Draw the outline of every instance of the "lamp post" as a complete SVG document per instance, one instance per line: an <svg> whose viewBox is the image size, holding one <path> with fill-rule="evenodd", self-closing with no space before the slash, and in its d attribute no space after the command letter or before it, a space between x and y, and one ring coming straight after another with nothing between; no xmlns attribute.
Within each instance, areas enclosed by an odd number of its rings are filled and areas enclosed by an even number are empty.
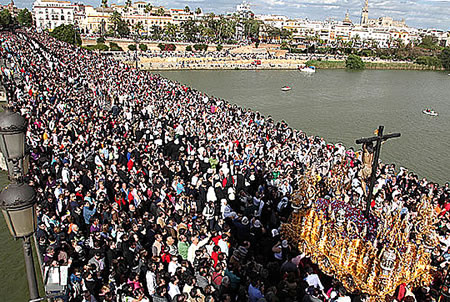
<svg viewBox="0 0 450 302"><path fill-rule="evenodd" d="M31 300L35 300L39 299L39 294L37 284L31 245L30 238L36 230L36 197L34 189L23 181L23 176L27 171L27 167L25 157L25 135L27 127L27 122L20 114L9 111L0 112L0 148L8 167L9 179L13 182L0 193L0 207L13 238L22 238L29 291Z"/></svg>
<svg viewBox="0 0 450 302"><path fill-rule="evenodd" d="M74 45L77 45L77 38L78 26L78 22L75 20L73 27L74 31Z"/></svg>
<svg viewBox="0 0 450 302"><path fill-rule="evenodd" d="M25 135L27 127L27 120L19 114L8 110L7 110L0 113L0 149L4 157L8 170L10 181L19 181L28 171L28 156L25 155Z"/></svg>
<svg viewBox="0 0 450 302"><path fill-rule="evenodd" d="M136 45L135 62L136 66L136 70L138 70L139 66L138 68L138 45L141 39L140 40L140 36L138 32L136 32L136 34L134 36L134 41Z"/></svg>
<svg viewBox="0 0 450 302"><path fill-rule="evenodd" d="M37 284L36 275L32 253L32 249L30 239L36 228L36 201L34 189L25 183L16 184L12 183L3 190L0 194L0 205L7 225L12 235L15 239L22 238L25 262L30 298L32 300L39 299L39 294Z"/></svg>

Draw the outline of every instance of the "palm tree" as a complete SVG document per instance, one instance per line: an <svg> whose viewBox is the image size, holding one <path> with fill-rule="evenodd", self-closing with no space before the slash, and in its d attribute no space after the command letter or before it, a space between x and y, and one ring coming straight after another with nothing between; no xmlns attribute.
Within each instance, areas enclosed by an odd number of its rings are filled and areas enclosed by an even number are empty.
<svg viewBox="0 0 450 302"><path fill-rule="evenodd" d="M162 31L160 27L156 25L153 25L151 29L151 38L154 40L161 40Z"/></svg>
<svg viewBox="0 0 450 302"><path fill-rule="evenodd" d="M170 41L174 41L176 38L178 30L178 28L175 24L169 23L165 26L164 32L165 30L165 35L168 37Z"/></svg>
<svg viewBox="0 0 450 302"><path fill-rule="evenodd" d="M184 12L189 13L190 11L190 10L189 6L185 6L184 11Z"/></svg>
<svg viewBox="0 0 450 302"><path fill-rule="evenodd" d="M108 4L108 0L102 0L101 3L102 3L102 7L105 8L106 8Z"/></svg>
<svg viewBox="0 0 450 302"><path fill-rule="evenodd" d="M148 3L150 4L146 4L144 11L146 13L151 13L153 8L152 4Z"/></svg>
<svg viewBox="0 0 450 302"><path fill-rule="evenodd" d="M132 5L132 0L126 0L125 5L124 11L127 12L128 12Z"/></svg>
<svg viewBox="0 0 450 302"><path fill-rule="evenodd" d="M138 34L140 34L140 32L144 30L144 27L142 21L140 21L133 26L133 31Z"/></svg>
<svg viewBox="0 0 450 302"><path fill-rule="evenodd" d="M226 19L221 17L220 21L219 22L219 41L223 41L228 40L234 37L236 26L235 21L231 19Z"/></svg>
<svg viewBox="0 0 450 302"><path fill-rule="evenodd" d="M113 26L113 30L115 36L118 28L120 23L123 22L121 15L118 11L114 11L111 15L109 19L110 24L114 25Z"/></svg>
<svg viewBox="0 0 450 302"><path fill-rule="evenodd" d="M164 16L165 14L165 12L164 7L163 9L162 7L158 9L157 14L159 16Z"/></svg>
<svg viewBox="0 0 450 302"><path fill-rule="evenodd" d="M186 20L188 21L184 21L181 25L186 41L187 40L190 42L195 42L198 40L199 28L196 23L192 20Z"/></svg>
<svg viewBox="0 0 450 302"><path fill-rule="evenodd" d="M196 15L200 15L202 12L201 8L197 7L199 8L196 8L195 13Z"/></svg>

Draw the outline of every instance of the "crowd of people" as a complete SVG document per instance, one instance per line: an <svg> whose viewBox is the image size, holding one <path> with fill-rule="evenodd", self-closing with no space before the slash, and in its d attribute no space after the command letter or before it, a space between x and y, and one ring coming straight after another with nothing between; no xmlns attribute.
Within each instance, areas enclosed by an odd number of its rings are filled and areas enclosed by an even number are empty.
<svg viewBox="0 0 450 302"><path fill-rule="evenodd" d="M177 51L163 51L155 50L139 51L139 57L144 58L161 58L165 59L170 58L207 59L212 62L229 61L254 60L300 60L304 61L315 60L346 60L346 55L316 54L287 53L278 55L270 52L264 48L253 50L251 49L246 52L238 52L230 50L214 51L206 51L196 52L175 50ZM119 58L123 58L134 59L136 53L132 51L109 51L104 53L104 54Z"/></svg>
<svg viewBox="0 0 450 302"><path fill-rule="evenodd" d="M149 72L136 70L116 60L58 41L44 33L19 30L15 32L0 31L1 55L6 65L2 67L2 81L7 89L10 108L29 119L27 142L30 147L31 166L28 181L36 190L38 198L38 227L36 235L45 266L69 266L69 289L60 299L67 301L305 301L364 301L364 294L349 294L338 281L322 274L280 231L280 224L287 221L292 210L292 195L302 174L313 166L320 176L321 196L335 197L337 193L325 185L334 165L345 161L349 167L345 182L349 184L345 192L338 192L344 200L357 206L363 202L365 190L360 170L364 168L362 154L338 145L327 144L322 138L311 136L251 110L240 107ZM426 194L433 199L439 212L441 243L433 253L434 266L440 267L434 285L403 292L403 301L432 301L444 290L447 262L450 258L449 185L440 186L404 169L397 173L394 165L380 164L376 195L377 205L414 213L414 201Z"/></svg>

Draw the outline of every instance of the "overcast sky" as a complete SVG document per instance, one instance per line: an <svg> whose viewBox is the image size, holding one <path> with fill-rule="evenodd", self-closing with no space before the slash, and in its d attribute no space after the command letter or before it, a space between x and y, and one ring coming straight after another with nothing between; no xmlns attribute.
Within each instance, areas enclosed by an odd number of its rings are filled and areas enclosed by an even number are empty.
<svg viewBox="0 0 450 302"><path fill-rule="evenodd" d="M446 30L450 30L450 0L369 0L369 18L377 18L381 16L389 16L399 20L405 18L407 25L420 28L436 28ZM293 18L308 18L312 20L324 20L329 17L341 20L343 19L347 10L349 11L351 19L355 22L359 22L361 9L365 0L261 0L253 0L249 1L252 6L252 10L257 14L281 14ZM171 8L184 8L187 4L192 9L199 7L206 12L222 13L227 12L234 11L237 4L241 3L241 0L155 0L151 1L146 1L154 5L162 5ZM15 4L20 8L25 7L31 8L33 0L15 0ZM101 0L79 0L71 2L80 2L96 6L100 6ZM109 3L122 3L126 0L109 0ZM10 0L0 0L0 4L6 4Z"/></svg>

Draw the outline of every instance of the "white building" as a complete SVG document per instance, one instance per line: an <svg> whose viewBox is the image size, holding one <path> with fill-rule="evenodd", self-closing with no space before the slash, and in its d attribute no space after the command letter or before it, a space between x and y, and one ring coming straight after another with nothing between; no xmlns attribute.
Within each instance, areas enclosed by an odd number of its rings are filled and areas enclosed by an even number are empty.
<svg viewBox="0 0 450 302"><path fill-rule="evenodd" d="M75 7L70 1L54 0L36 0L33 5L33 12L35 17L36 27L38 29L47 29L52 30L59 26L63 24L73 24L74 20L74 13Z"/></svg>

